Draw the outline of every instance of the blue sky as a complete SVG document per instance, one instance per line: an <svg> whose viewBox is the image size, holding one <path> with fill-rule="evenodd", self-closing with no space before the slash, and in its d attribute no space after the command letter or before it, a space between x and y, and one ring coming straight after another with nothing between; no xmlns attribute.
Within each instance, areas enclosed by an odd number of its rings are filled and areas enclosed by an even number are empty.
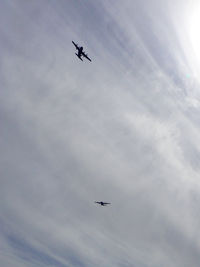
<svg viewBox="0 0 200 267"><path fill-rule="evenodd" d="M168 267L199 266L200 259L199 210L200 126L199 122L200 108L200 82L199 21L200 4L196 1L160 1L112 0L106 1L78 0L42 1L9 0L1 2L0 17L1 54L0 75L1 86L0 109L1 132L0 139L1 154L0 197L0 262L3 267L85 266L154 267ZM81 61L75 56L75 49L72 44L72 40L81 45L93 61ZM102 208L93 203L101 200L111 202L111 206Z"/></svg>

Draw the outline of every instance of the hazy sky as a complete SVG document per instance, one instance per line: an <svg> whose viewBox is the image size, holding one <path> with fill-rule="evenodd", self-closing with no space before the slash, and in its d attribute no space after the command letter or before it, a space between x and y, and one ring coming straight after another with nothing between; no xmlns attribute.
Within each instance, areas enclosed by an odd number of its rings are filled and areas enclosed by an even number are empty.
<svg viewBox="0 0 200 267"><path fill-rule="evenodd" d="M104 0L2 0L0 11L0 158L0 261L2 267L42 267L47 266L66 267L198 267L200 260L200 80L200 14L200 2L184 0ZM72 40L81 45L93 61L81 61L75 56L75 48L72 44ZM102 207L93 203L101 200L111 202L110 206Z"/></svg>

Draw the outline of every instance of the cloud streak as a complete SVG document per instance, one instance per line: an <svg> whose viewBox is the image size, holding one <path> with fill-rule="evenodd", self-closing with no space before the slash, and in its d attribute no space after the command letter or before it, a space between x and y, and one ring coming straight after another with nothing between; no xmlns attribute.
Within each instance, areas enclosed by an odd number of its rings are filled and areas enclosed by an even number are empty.
<svg viewBox="0 0 200 267"><path fill-rule="evenodd" d="M102 266L135 266L139 267L174 266L199 266L199 240L198 232L200 217L198 212L199 192L198 172L200 155L199 148L199 81L196 75L199 67L192 62L189 40L185 43L181 28L185 29L185 37L189 36L185 14L185 9L194 7L180 1L164 3L153 0L147 3L143 1L111 1L103 3L99 1L58 1L35 1L31 3L24 1L4 1L0 14L0 30L2 45L0 49L1 59L0 74L1 80L0 117L1 122L0 155L1 168L0 189L0 258L3 266ZM71 40L81 43L93 62L79 62L75 56ZM113 203L109 208L96 207L94 200L103 200Z"/></svg>

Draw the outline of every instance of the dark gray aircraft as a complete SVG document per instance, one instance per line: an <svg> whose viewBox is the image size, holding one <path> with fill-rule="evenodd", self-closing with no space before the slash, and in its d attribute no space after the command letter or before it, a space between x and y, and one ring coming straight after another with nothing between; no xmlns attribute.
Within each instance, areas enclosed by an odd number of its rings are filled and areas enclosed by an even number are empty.
<svg viewBox="0 0 200 267"><path fill-rule="evenodd" d="M72 41L72 42L78 51L78 53L75 53L79 59L83 61L82 57L81 59L82 56L86 58L90 61L91 61L91 60L85 52L83 52L83 47L79 47L77 44Z"/></svg>
<svg viewBox="0 0 200 267"><path fill-rule="evenodd" d="M95 203L102 205L100 206L105 206L109 204L112 204L110 203L105 202L99 201L101 202L95 201Z"/></svg>

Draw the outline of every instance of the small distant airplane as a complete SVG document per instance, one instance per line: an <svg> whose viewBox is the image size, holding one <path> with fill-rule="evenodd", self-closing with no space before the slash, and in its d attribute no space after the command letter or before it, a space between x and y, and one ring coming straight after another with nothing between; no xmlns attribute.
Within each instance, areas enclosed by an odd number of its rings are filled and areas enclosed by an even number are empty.
<svg viewBox="0 0 200 267"><path fill-rule="evenodd" d="M95 201L95 203L102 205L100 206L105 206L109 204L112 204L110 203L105 202L99 201L101 202Z"/></svg>
<svg viewBox="0 0 200 267"><path fill-rule="evenodd" d="M91 61L91 60L86 53L83 52L83 47L82 46L80 47L75 43L72 41L72 42L78 51L78 53L75 53L79 59L83 61L84 60L80 57L82 56L86 58L90 61Z"/></svg>

